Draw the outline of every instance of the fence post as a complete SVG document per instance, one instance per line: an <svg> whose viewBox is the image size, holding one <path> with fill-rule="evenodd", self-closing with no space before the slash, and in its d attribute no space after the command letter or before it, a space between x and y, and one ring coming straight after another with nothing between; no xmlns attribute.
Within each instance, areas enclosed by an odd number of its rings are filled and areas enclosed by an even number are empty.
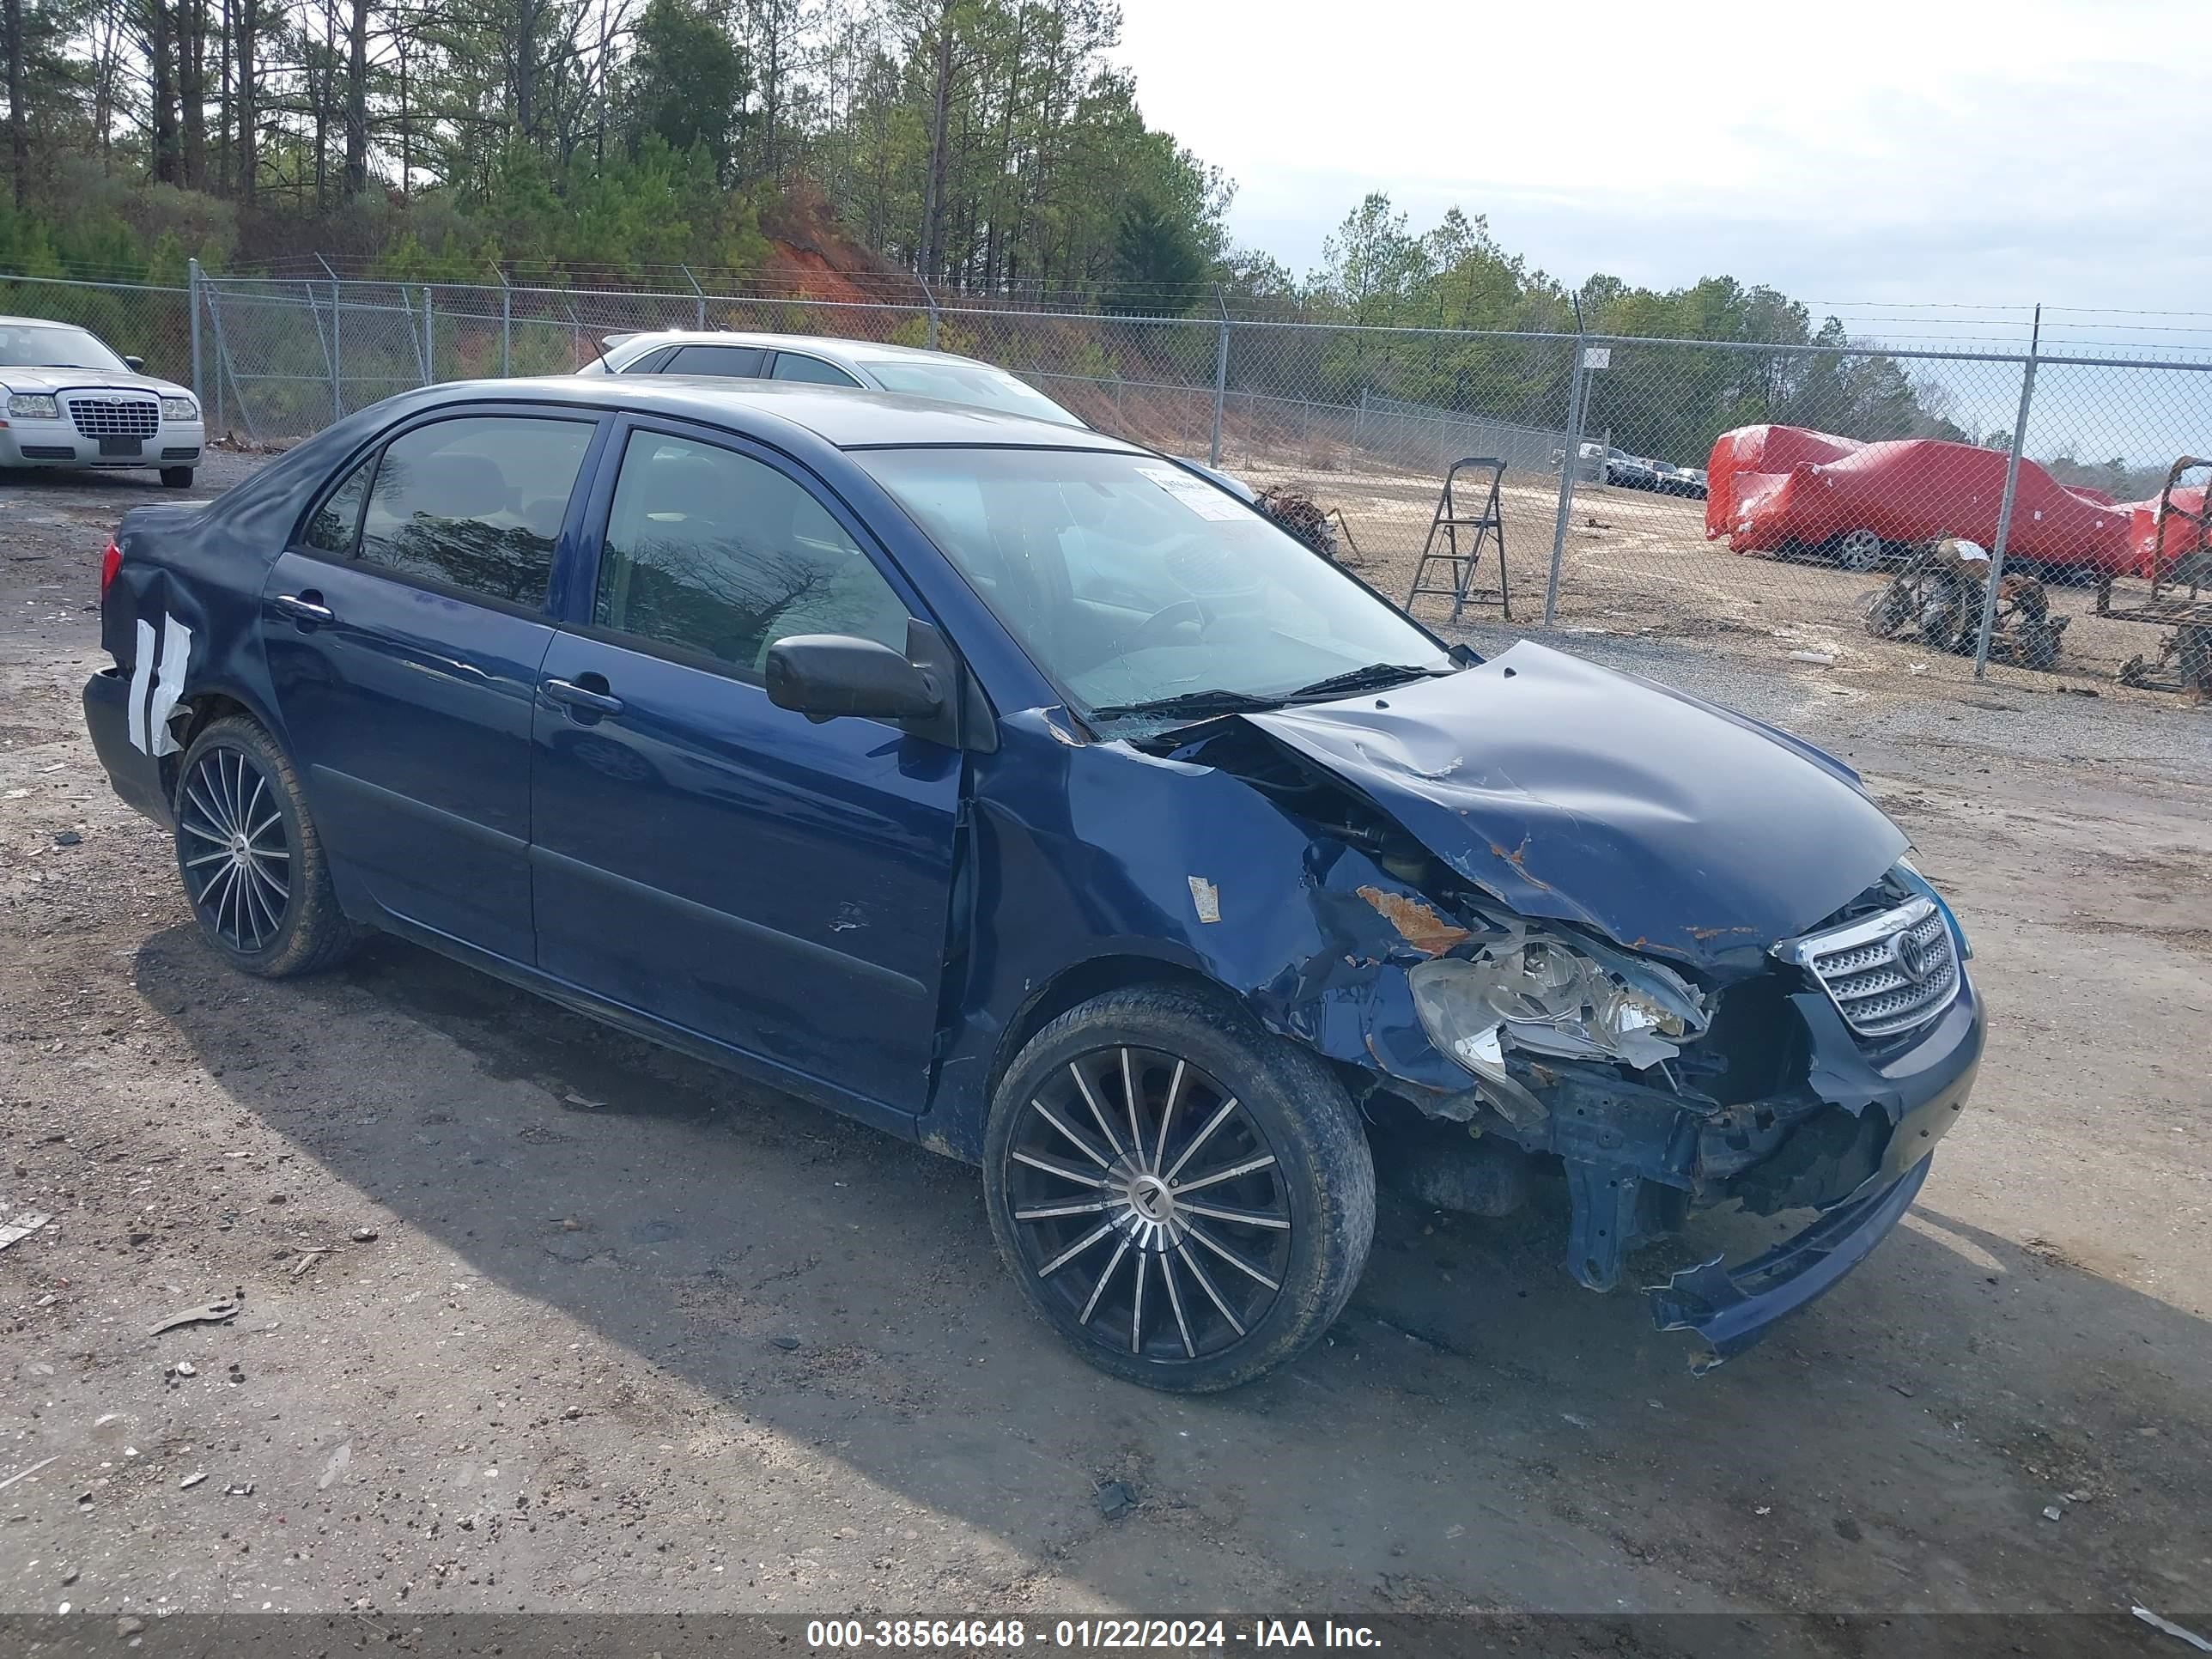
<svg viewBox="0 0 2212 1659"><path fill-rule="evenodd" d="M495 273L500 282L501 301L500 373L502 379L511 377L511 288L503 272L495 267Z"/></svg>
<svg viewBox="0 0 2212 1659"><path fill-rule="evenodd" d="M927 310L926 330L926 342L927 349L934 350L939 348L939 311L933 292L927 282L917 271L916 279L923 292Z"/></svg>
<svg viewBox="0 0 2212 1659"><path fill-rule="evenodd" d="M215 289L210 289L210 314L216 352L216 386L219 414L221 408L221 391L223 380L227 375L237 397L240 416L246 427L249 441L258 447L260 441L248 404L240 384L227 344L227 338L219 306L214 303Z"/></svg>
<svg viewBox="0 0 2212 1659"><path fill-rule="evenodd" d="M1230 326L1220 290L1217 283L1215 293L1220 319L1218 325L1215 387L1209 450L1209 466L1218 467L1220 461L1222 428L1230 345Z"/></svg>
<svg viewBox="0 0 2212 1659"><path fill-rule="evenodd" d="M326 337L323 329L319 304L311 281L302 283L303 295L317 329L318 346L325 352L326 367L331 379L334 410L338 402L338 374L337 351L336 313L334 306L331 333Z"/></svg>
<svg viewBox="0 0 2212 1659"><path fill-rule="evenodd" d="M203 281L203 292L206 305L209 327L213 333L216 350L211 377L213 400L216 413L216 429L226 435L228 431L223 391L225 365L225 355L222 349L222 337L216 286Z"/></svg>
<svg viewBox="0 0 2212 1659"><path fill-rule="evenodd" d="M1976 645L1974 678L1984 678L2015 498L2017 481L2037 374L2039 344L2040 304L2035 309L2029 352L2024 364L2021 392L2008 460L1993 547L1990 550L1990 562Z"/></svg>
<svg viewBox="0 0 2212 1659"><path fill-rule="evenodd" d="M194 258L188 260L189 326L192 391L204 412L206 403L204 385L201 308L202 271L199 261Z"/></svg>
<svg viewBox="0 0 2212 1659"><path fill-rule="evenodd" d="M696 328L701 331L705 331L708 326L707 308L707 296L687 264L679 264L679 268L694 291L696 298Z"/></svg>
<svg viewBox="0 0 2212 1659"><path fill-rule="evenodd" d="M340 320L342 297L337 273L319 252L315 256L330 279L332 304L332 317L329 351L334 420L342 419L344 413L342 384L342 332Z"/></svg>
<svg viewBox="0 0 2212 1659"><path fill-rule="evenodd" d="M1547 629L1554 624L1563 561L1565 538L1571 517L1575 479L1578 465L1587 392L1587 356L1583 335L1578 331L1575 338L1575 365L1571 379L1568 426L1561 461L1561 476L1542 622Z"/></svg>
<svg viewBox="0 0 2212 1659"><path fill-rule="evenodd" d="M340 283L335 276L331 278L332 314L331 339L332 389L334 419L343 419L345 413L343 384L343 352L342 324L343 295Z"/></svg>
<svg viewBox="0 0 2212 1659"><path fill-rule="evenodd" d="M422 318L424 382L427 386L435 381L435 345L434 327L433 290L427 282L424 285Z"/></svg>

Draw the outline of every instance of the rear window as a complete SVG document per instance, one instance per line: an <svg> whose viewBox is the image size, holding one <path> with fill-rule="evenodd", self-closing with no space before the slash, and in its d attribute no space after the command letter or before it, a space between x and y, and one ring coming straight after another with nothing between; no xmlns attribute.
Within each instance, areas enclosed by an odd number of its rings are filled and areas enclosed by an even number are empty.
<svg viewBox="0 0 2212 1659"><path fill-rule="evenodd" d="M595 427L591 422L504 416L456 418L416 428L392 440L383 451L362 514L359 558L401 575L532 608L542 608L548 594L555 548L569 498Z"/></svg>
<svg viewBox="0 0 2212 1659"><path fill-rule="evenodd" d="M869 371L883 390L1020 415L1054 424L1080 427L1085 424L1074 415L1009 373L984 364L952 362L887 361L869 363Z"/></svg>
<svg viewBox="0 0 2212 1659"><path fill-rule="evenodd" d="M758 347L695 343L678 347L660 370L667 374L746 378L762 376L765 351Z"/></svg>

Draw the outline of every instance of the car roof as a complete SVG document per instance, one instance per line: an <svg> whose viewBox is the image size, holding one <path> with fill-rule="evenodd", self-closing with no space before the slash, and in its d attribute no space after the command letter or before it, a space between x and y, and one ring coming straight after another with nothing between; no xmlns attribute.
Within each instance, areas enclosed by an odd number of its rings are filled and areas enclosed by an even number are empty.
<svg viewBox="0 0 2212 1659"><path fill-rule="evenodd" d="M799 427L838 448L918 446L981 446L1072 448L1133 453L1149 453L1100 432L972 405L886 392L805 383L665 374L647 377L567 375L450 383L440 388L455 401L554 401L586 406L617 406L712 423L721 423L733 415L764 416Z"/></svg>
<svg viewBox="0 0 2212 1659"><path fill-rule="evenodd" d="M626 349L676 343L722 344L799 352L849 364L902 361L950 362L993 368L981 360L953 353L845 337L786 334L769 331L670 330L634 331L608 337Z"/></svg>

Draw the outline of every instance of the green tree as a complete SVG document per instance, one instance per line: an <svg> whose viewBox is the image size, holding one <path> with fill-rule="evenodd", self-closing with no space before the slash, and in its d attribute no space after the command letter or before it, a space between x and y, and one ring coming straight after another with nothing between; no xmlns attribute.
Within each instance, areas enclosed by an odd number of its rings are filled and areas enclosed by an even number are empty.
<svg viewBox="0 0 2212 1659"><path fill-rule="evenodd" d="M1208 270L1208 263L1187 219L1167 210L1150 197L1138 197L1125 208L1115 235L1111 266L1111 284L1106 292L1106 308L1126 313L1180 315L1190 309L1198 296L1197 286Z"/></svg>
<svg viewBox="0 0 2212 1659"><path fill-rule="evenodd" d="M649 0L636 27L635 52L628 66L626 92L632 155L647 137L657 137L676 153L702 148L712 159L717 179L730 182L744 102L753 88L747 57L720 21L691 0Z"/></svg>

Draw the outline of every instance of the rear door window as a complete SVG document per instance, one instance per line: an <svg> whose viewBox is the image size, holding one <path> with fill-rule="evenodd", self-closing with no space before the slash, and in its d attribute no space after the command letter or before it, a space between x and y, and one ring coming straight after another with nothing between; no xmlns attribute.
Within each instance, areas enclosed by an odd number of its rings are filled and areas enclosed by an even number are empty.
<svg viewBox="0 0 2212 1659"><path fill-rule="evenodd" d="M310 513L301 540L305 547L342 556L350 556L356 550L362 509L374 468L374 455L361 462L341 484Z"/></svg>
<svg viewBox="0 0 2212 1659"><path fill-rule="evenodd" d="M662 370L666 374L757 378L763 375L766 352L763 349L722 344L694 344L679 345Z"/></svg>
<svg viewBox="0 0 2212 1659"><path fill-rule="evenodd" d="M844 371L818 358L790 352L779 352L776 356L771 378L781 380L817 383L856 388L861 383Z"/></svg>
<svg viewBox="0 0 2212 1659"><path fill-rule="evenodd" d="M362 529L359 558L399 575L536 610L546 603L559 528L595 426L587 421L489 415L441 421L404 433L386 444L368 496Z"/></svg>

